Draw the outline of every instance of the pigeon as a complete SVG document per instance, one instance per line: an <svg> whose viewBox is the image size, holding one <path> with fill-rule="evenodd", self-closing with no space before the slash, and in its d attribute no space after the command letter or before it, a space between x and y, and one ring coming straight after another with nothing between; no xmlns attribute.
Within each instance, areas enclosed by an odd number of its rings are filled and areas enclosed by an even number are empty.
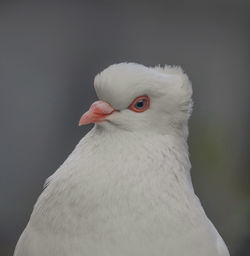
<svg viewBox="0 0 250 256"><path fill-rule="evenodd" d="M222 238L206 215L200 202L194 191L190 174L191 167L187 143L188 131L188 122L192 109L192 86L188 77L180 67L172 66L161 66L149 67L134 63L122 63L109 66L95 77L94 86L98 99L80 119L79 125L94 123L94 127L82 139L66 160L46 182L45 188L36 202L29 221L16 246L14 256L207 256L229 256L229 252Z"/></svg>

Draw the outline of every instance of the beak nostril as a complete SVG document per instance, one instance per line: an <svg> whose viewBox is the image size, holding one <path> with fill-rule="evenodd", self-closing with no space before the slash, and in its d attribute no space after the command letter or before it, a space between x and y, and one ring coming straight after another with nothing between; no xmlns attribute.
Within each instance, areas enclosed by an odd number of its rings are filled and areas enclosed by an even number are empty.
<svg viewBox="0 0 250 256"><path fill-rule="evenodd" d="M100 121L105 121L105 118L113 113L115 110L112 106L104 101L103 101L100 100L93 103L90 108L81 118L79 122L79 126L91 123L102 122Z"/></svg>

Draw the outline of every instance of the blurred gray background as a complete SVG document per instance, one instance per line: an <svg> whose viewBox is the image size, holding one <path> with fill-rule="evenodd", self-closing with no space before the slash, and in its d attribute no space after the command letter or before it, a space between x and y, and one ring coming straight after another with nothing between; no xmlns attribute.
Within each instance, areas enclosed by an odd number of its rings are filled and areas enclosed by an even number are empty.
<svg viewBox="0 0 250 256"><path fill-rule="evenodd" d="M0 255L12 255L17 240L27 223L36 199L41 192L44 180L58 168L80 139L92 126L78 128L78 121L81 115L96 98L93 86L93 79L95 75L110 64L126 61L137 62L147 65L166 64L181 65L193 81L195 109L190 122L190 133L189 142L191 154L193 183L196 191L207 213L218 229L229 247L231 255L250 256L250 170L249 165L250 133L249 99L250 91L249 77L250 51L250 5L249 1L233 0L185 1L40 1L20 1L0 1L0 136L1 145L0 150Z"/></svg>

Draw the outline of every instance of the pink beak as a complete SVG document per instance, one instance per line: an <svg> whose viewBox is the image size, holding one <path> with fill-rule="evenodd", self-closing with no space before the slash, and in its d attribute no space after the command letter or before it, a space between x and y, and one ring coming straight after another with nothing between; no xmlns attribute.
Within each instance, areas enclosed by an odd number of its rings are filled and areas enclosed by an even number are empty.
<svg viewBox="0 0 250 256"><path fill-rule="evenodd" d="M100 100L93 103L88 111L82 115L79 122L79 126L87 124L92 123L100 122L106 120L106 117L112 114L115 110L111 105L103 101Z"/></svg>

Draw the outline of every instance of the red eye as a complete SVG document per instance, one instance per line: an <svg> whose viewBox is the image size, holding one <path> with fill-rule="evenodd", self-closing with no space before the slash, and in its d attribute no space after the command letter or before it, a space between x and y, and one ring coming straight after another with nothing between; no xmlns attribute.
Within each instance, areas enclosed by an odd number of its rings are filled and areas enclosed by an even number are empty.
<svg viewBox="0 0 250 256"><path fill-rule="evenodd" d="M144 96L140 96L134 99L133 102L129 105L129 109L135 112L143 112L147 110L150 106L150 100L148 96L146 95L142 95Z"/></svg>

